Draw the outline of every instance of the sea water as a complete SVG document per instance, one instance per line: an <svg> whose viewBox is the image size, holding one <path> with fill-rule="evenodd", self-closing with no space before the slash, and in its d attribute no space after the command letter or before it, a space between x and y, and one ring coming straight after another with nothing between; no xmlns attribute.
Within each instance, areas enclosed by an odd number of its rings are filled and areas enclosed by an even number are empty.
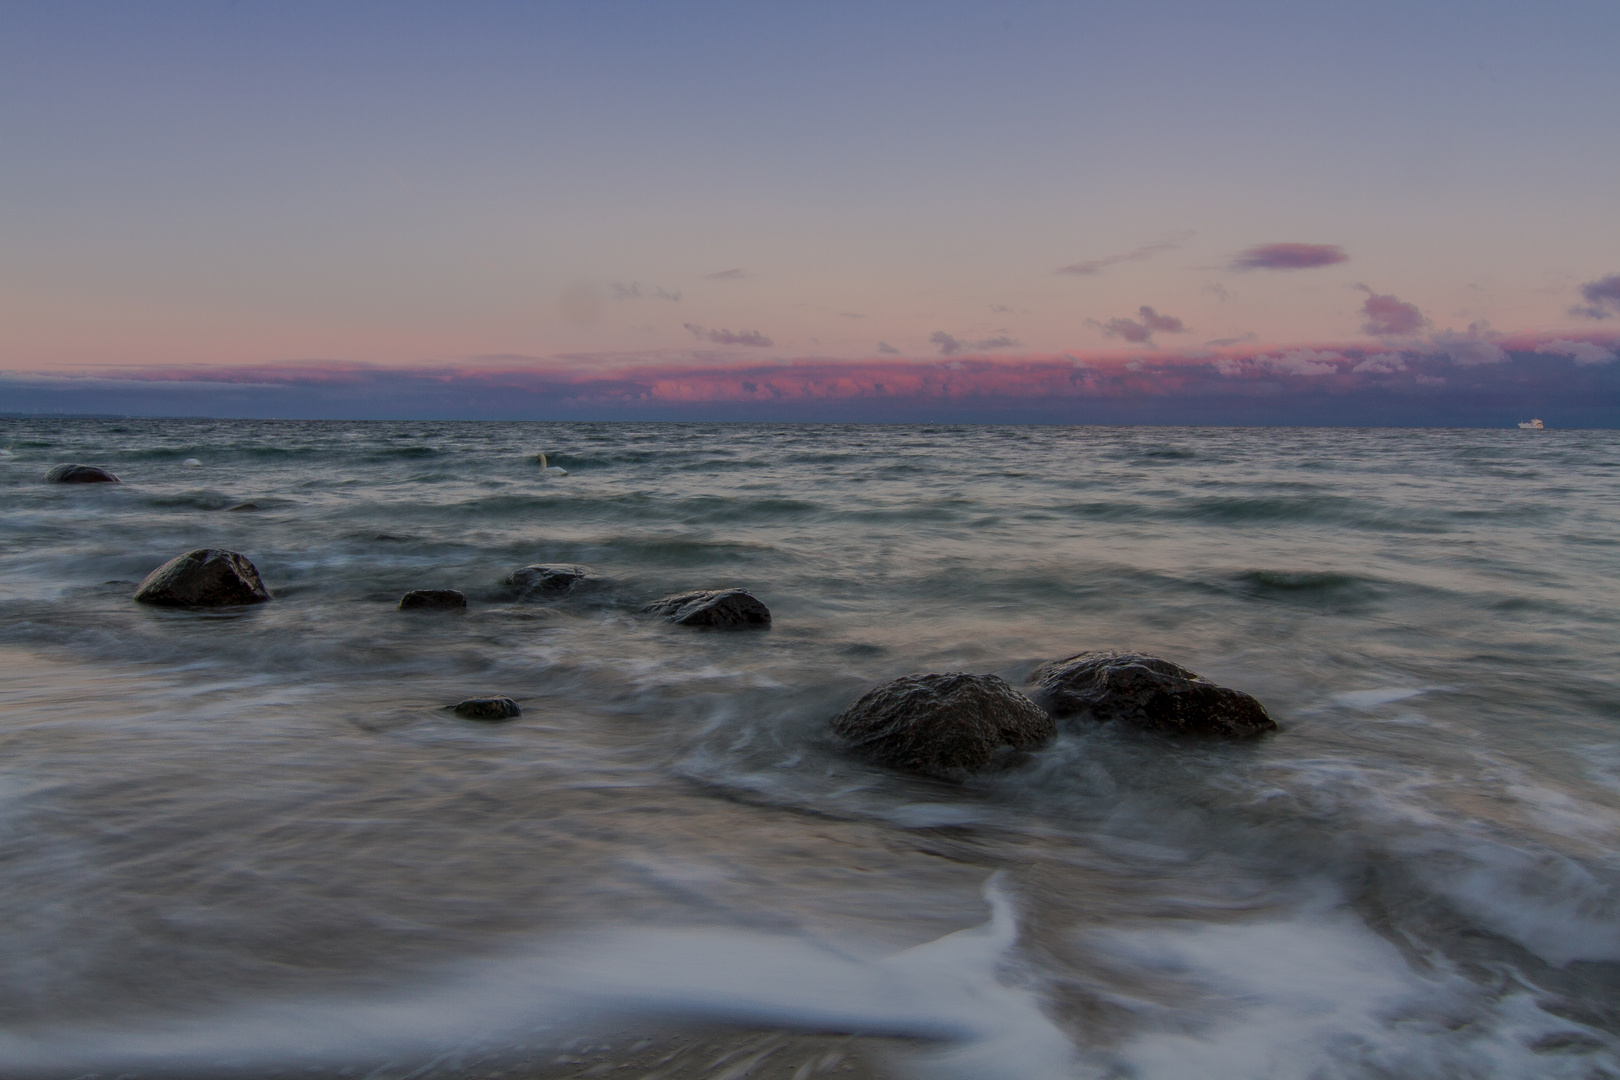
<svg viewBox="0 0 1620 1080"><path fill-rule="evenodd" d="M1620 434L1614 432L0 419L0 1076L522 1075L1059 1077L1590 1077L1620 1074ZM1101 647L1156 653L1263 700L1281 731L1256 742L1183 741L1081 721L1012 769L957 785L893 773L839 752L826 721L874 683L918 671L989 671L1018 685L1039 662ZM134 585L169 557L206 545L244 553L275 597L253 608L176 612L133 604ZM693 631L639 613L643 603L680 590L736 586L755 593L775 617L767 631ZM518 601L501 580L527 563L579 563L593 578L565 596ZM515 697L524 715L506 725L461 721L442 707L482 693ZM399 612L398 597L411 588L461 589L466 612ZM68 461L109 467L123 484L46 485L43 472Z"/></svg>

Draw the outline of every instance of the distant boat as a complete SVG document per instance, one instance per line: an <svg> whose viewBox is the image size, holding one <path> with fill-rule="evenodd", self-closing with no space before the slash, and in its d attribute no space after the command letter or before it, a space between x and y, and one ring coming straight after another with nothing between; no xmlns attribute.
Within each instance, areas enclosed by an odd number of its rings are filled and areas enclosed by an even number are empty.
<svg viewBox="0 0 1620 1080"><path fill-rule="evenodd" d="M1526 422L1518 422L1519 429L1536 430L1544 430L1544 425L1541 419L1533 419Z"/></svg>

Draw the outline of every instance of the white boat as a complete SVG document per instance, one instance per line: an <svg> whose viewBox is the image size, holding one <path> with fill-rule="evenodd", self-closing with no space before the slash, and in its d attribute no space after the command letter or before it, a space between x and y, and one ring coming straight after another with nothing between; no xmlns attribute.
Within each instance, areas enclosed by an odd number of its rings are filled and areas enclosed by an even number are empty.
<svg viewBox="0 0 1620 1080"><path fill-rule="evenodd" d="M1521 429L1534 430L1544 430L1544 425L1542 421L1538 418L1525 422L1519 422L1517 426Z"/></svg>

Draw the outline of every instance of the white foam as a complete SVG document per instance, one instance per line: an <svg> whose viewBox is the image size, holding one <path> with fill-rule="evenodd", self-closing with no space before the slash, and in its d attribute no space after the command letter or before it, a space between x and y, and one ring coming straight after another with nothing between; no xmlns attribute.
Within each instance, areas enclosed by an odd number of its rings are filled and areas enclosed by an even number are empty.
<svg viewBox="0 0 1620 1080"><path fill-rule="evenodd" d="M883 959L795 937L717 930L637 929L601 934L566 944L554 943L522 957L480 967L432 991L398 999L363 1002L332 1000L254 1005L209 1018L116 1031L68 1027L36 1034L0 1033L0 1058L18 1069L67 1066L117 1068L343 1059L360 1054L438 1051L551 1032L577 1034L582 1026L613 1019L654 1018L923 1038L945 1044L919 1062L930 1077L1017 1080L1068 1074L1073 1046L1042 1012L1034 994L999 980L1018 933L1012 907L993 881L985 888L991 921Z"/></svg>
<svg viewBox="0 0 1620 1080"><path fill-rule="evenodd" d="M1140 1080L1323 1080L1330 1077L1586 1077L1598 1062L1612 1069L1619 1063L1614 1039L1544 1012L1528 992L1515 992L1493 1001L1467 980L1446 970L1418 975L1393 946L1346 913L1328 911L1282 921L1233 925L1199 924L1176 930L1127 931L1094 938L1104 955L1173 987L1179 1008L1146 1016L1155 1029L1130 1037L1098 1066ZM1586 1051L1551 1055L1534 1051L1537 1040L1561 1038ZM1139 1000L1127 1003L1146 1014Z"/></svg>

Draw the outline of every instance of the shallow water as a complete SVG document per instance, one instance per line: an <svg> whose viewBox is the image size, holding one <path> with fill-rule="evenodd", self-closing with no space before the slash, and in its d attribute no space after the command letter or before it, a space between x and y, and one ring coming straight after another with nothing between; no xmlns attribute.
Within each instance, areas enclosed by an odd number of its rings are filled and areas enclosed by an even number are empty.
<svg viewBox="0 0 1620 1080"><path fill-rule="evenodd" d="M832 1037L868 1035L872 1068L916 1076L1320 1077L1620 1076L1620 527L1620 434L1605 432L8 420L0 431L0 967L0 1062L19 1075L366 1069L510 1059L519 1071L572 1068L562 1047L589 1031L737 1032L728 1051L653 1068L630 1040L590 1061L690 1076L822 1067ZM1262 698L1283 730L1255 744L1178 743L1108 726L1075 726L1014 770L958 786L890 774L837 753L824 722L873 682L917 671L995 671L1017 684L1041 660L1106 646L1152 651ZM200 545L232 548L254 560L276 600L224 615L146 609L129 601L136 581L169 557ZM692 632L638 615L639 605L671 591L746 586L773 609L768 632ZM499 588L507 571L529 562L582 563L598 577L563 599L517 603ZM459 721L440 707L480 692L515 696L525 714L505 726ZM466 613L400 613L394 604L411 587L464 590ZM47 486L39 476L61 460L108 466L122 485ZM529 458L542 449L570 475L548 480Z"/></svg>

